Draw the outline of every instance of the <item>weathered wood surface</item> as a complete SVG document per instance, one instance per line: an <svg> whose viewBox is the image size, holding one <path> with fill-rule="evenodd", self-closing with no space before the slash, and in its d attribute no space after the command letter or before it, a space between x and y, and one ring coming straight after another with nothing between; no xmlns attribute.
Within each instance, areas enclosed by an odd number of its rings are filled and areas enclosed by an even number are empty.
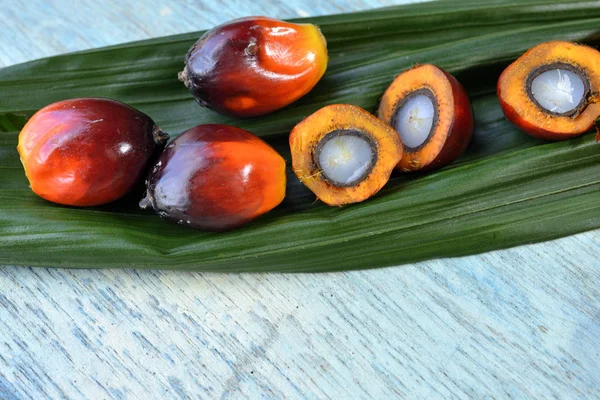
<svg viewBox="0 0 600 400"><path fill-rule="evenodd" d="M75 399L226 398L600 398L600 230L556 241L464 258L434 261L387 269L319 275L215 274L125 270L77 271L0 267L0 399L71 398ZM266 14L282 18L340 12L394 3L386 0L322 2L318 1L204 2L21 0L0 2L0 66L59 53L144 38L201 29L238 16Z"/></svg>

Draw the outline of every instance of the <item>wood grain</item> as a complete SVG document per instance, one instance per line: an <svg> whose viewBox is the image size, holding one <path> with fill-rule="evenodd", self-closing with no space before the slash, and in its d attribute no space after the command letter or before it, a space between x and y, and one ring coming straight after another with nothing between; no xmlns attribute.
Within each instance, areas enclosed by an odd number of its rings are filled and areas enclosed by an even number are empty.
<svg viewBox="0 0 600 400"><path fill-rule="evenodd" d="M551 242L458 259L448 259L378 270L316 275L182 273L138 270L78 271L0 267L0 399L299 398L600 398L600 230ZM0 16L5 25L0 32L0 66L54 54L139 39L206 28L238 16L262 14L283 18L341 12L395 3L383 0L357 1L221 2L111 1L21 0L0 3Z"/></svg>

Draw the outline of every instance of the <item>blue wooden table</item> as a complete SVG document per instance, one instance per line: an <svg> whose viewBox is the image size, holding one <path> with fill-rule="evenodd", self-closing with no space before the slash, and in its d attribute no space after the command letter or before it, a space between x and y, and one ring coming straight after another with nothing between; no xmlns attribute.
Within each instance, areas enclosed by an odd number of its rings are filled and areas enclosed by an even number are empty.
<svg viewBox="0 0 600 400"><path fill-rule="evenodd" d="M126 270L91 271L17 268L8 266L0 267L0 398L144 399L157 398L528 398L599 398L600 390L600 231L594 231L551 242L457 259L439 260L387 269L318 275L216 274ZM261 14L282 18L334 13L392 4L391 0L347 1L261 1L185 2L118 0L12 0L0 1L0 66L70 51L207 28L236 17Z"/></svg>

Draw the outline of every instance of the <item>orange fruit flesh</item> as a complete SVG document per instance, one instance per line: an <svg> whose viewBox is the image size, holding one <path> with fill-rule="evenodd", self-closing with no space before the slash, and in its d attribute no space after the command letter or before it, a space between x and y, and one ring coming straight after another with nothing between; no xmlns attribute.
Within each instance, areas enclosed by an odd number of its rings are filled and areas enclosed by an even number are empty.
<svg viewBox="0 0 600 400"><path fill-rule="evenodd" d="M600 105L598 101L598 91L600 87L600 52L590 47L562 41L551 41L540 44L528 51L504 70L498 82L497 89L500 102L508 119L524 131L536 137L547 139L565 139L579 135L590 129L600 114ZM527 81L530 74L541 67L560 63L570 65L580 72L589 84L589 93L584 94L587 98L583 105L575 115L555 115L535 104L530 97L528 93Z"/></svg>
<svg viewBox="0 0 600 400"><path fill-rule="evenodd" d="M430 134L423 144L415 148L404 146L404 153L397 167L402 171L413 171L431 167L440 167L450 162L462 152L470 140L473 129L473 117L469 101L465 91L455 78L448 74L438 67L430 64L416 66L398 75L386 90L382 98L378 111L379 118L388 123L392 124L403 99L417 91L429 91L436 110L436 116Z"/></svg>
<svg viewBox="0 0 600 400"><path fill-rule="evenodd" d="M356 106L344 104L335 104L324 107L308 117L294 127L290 135L290 142L293 169L299 180L307 186L321 200L330 205L343 205L363 201L379 191L387 182L394 167L402 155L402 144L396 132L389 126L366 111ZM324 175L315 161L315 152L320 142L330 133L339 130L355 131L366 136L375 147L376 159L374 165L364 178L352 186L342 187L332 184Z"/></svg>

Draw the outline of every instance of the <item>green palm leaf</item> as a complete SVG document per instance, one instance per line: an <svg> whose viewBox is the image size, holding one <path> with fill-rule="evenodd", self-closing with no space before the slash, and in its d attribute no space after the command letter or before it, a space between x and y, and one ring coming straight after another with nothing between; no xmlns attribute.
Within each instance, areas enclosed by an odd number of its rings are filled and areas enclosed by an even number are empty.
<svg viewBox="0 0 600 400"><path fill-rule="evenodd" d="M592 133L565 142L549 143L533 139L513 128L503 117L495 95L495 85L501 70L528 48L551 39L573 40L593 45L600 45L600 3L579 1L445 1L309 19L319 25L329 41L330 63L328 71L317 87L298 103L272 115L250 120L234 120L198 107L177 78L186 51L201 33L194 33L127 44L29 62L0 70L0 264L69 267L126 267L228 271L324 271L387 266L432 258L464 255L555 238L600 227L600 150ZM15 149L19 130L29 115L50 102L75 97L98 96L119 99L151 115L162 128L174 135L196 124L222 122L240 126L268 139L289 161L286 136L295 123L326 104L348 102L375 111L379 96L397 73L417 63L434 63L456 75L471 94L477 122L474 140L466 154L449 168L425 175L395 176L380 194L363 203L336 209L314 202L314 197L290 174L287 198L279 208L241 229L225 233L202 233L164 222L154 214L137 210L134 197L103 207L84 209L56 206L36 197L29 189Z"/></svg>

